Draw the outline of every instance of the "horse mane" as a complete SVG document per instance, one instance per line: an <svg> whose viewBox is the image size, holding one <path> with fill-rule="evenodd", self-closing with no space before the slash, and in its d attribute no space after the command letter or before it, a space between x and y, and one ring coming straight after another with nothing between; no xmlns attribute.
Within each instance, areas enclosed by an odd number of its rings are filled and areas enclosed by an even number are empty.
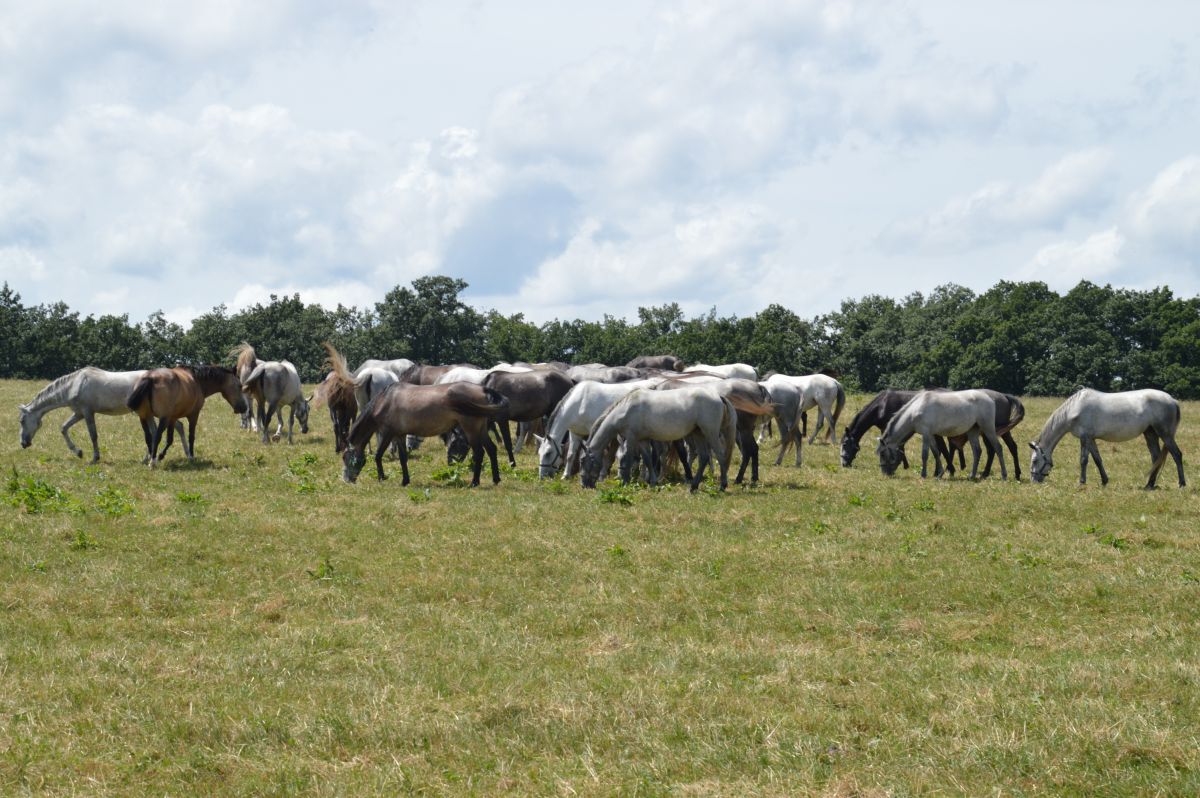
<svg viewBox="0 0 1200 798"><path fill-rule="evenodd" d="M239 371L245 368L253 368L258 360L255 349L248 343L243 341L230 349L229 356L235 358L235 366Z"/></svg>
<svg viewBox="0 0 1200 798"><path fill-rule="evenodd" d="M35 396L30 402L22 406L26 408L33 408L43 402L55 400L59 398L60 394L65 393L70 382L75 379L82 369L80 369L66 375L56 378L40 391Z"/></svg>
<svg viewBox="0 0 1200 798"><path fill-rule="evenodd" d="M1079 402L1079 398L1086 389L1080 389L1073 394L1056 408L1047 419L1034 442L1040 442L1049 430L1059 428L1063 423L1066 416L1074 410L1074 406Z"/></svg>
<svg viewBox="0 0 1200 798"><path fill-rule="evenodd" d="M177 364L176 368L182 368L188 370L197 381L219 379L235 373L233 369L229 367L213 364L196 365L184 364Z"/></svg>

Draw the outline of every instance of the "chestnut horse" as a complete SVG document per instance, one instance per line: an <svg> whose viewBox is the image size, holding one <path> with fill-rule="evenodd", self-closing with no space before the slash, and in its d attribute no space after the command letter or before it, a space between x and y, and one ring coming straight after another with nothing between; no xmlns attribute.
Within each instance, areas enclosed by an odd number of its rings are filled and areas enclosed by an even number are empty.
<svg viewBox="0 0 1200 798"><path fill-rule="evenodd" d="M448 434L456 428L461 429L473 454L472 488L479 485L484 449L489 454L493 483L500 482L496 447L487 434L487 419L505 414L509 408L507 400L492 389L466 382L455 382L437 385L421 386L399 383L390 387L370 402L350 429L347 449L343 456L345 481L353 483L366 462L365 448L372 435L378 433L382 441L376 446L375 460L378 479L386 479L381 461L390 442L409 435L424 437ZM399 451L404 486L410 484L407 447L400 446Z"/></svg>
<svg viewBox="0 0 1200 798"><path fill-rule="evenodd" d="M188 419L188 438L182 442L188 460L194 460L195 427L206 397L219 392L237 414L246 412L247 403L241 389L241 383L234 369L218 366L181 366L149 370L135 383L126 400L126 406L140 417L148 452L145 460L151 467L162 460L173 442L175 424L182 418ZM160 456L157 450L164 429L168 433L166 445ZM151 423L152 417L159 419L156 429Z"/></svg>

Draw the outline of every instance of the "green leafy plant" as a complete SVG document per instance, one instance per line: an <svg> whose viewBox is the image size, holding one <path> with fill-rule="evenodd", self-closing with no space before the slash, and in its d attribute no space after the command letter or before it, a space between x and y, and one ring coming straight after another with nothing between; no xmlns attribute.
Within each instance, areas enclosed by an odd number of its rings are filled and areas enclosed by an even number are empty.
<svg viewBox="0 0 1200 798"><path fill-rule="evenodd" d="M7 482L7 501L11 506L24 509L26 513L35 514L59 511L82 513L84 508L65 492L43 480L35 477L22 477L14 466Z"/></svg>
<svg viewBox="0 0 1200 798"><path fill-rule="evenodd" d="M124 515L134 511L134 503L124 492L114 486L108 486L97 492L96 506L101 512L114 517Z"/></svg>
<svg viewBox="0 0 1200 798"><path fill-rule="evenodd" d="M408 490L408 498L414 503L425 503L431 501L431 493L430 489L426 488L423 490Z"/></svg>
<svg viewBox="0 0 1200 798"><path fill-rule="evenodd" d="M469 483L469 474L468 467L463 463L453 463L434 469L430 476L433 480L442 483L447 486L454 487L466 487Z"/></svg>
<svg viewBox="0 0 1200 798"><path fill-rule="evenodd" d="M629 487L617 485L611 488L602 488L597 491L597 500L601 503L616 504L622 506L631 506L634 504L633 491Z"/></svg>
<svg viewBox="0 0 1200 798"><path fill-rule="evenodd" d="M329 556L327 554L318 565L316 569L306 569L306 572L309 577L317 581L333 581L336 574L336 570Z"/></svg>
<svg viewBox="0 0 1200 798"><path fill-rule="evenodd" d="M98 542L83 529L79 529L69 545L69 549L77 551L84 551L96 548L99 546Z"/></svg>

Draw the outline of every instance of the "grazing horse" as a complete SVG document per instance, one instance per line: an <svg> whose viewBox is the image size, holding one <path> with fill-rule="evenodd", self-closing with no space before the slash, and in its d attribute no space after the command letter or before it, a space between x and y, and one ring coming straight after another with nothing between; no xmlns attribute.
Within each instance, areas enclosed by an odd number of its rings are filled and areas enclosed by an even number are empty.
<svg viewBox="0 0 1200 798"><path fill-rule="evenodd" d="M736 441L741 454L741 463L734 484L742 484L747 466L751 466L751 483L757 483L759 475L759 445L753 433L760 417L773 415L776 409L771 402L769 391L757 382L740 378L710 378L712 382L700 383L712 388L721 396L730 400L733 404L737 414ZM668 380L657 386L656 390L676 390L698 384L694 381L680 380Z"/></svg>
<svg viewBox="0 0 1200 798"><path fill-rule="evenodd" d="M242 341L229 351L229 356L235 360L235 369L240 380L244 383L253 371L262 361L258 360L255 349L248 342ZM256 430L257 422L253 397L247 394L246 398L247 408L241 417L241 425L242 429ZM261 414L261 400L259 400L259 411Z"/></svg>
<svg viewBox="0 0 1200 798"><path fill-rule="evenodd" d="M411 434L423 437L448 434L457 428L463 432L473 454L471 487L479 485L483 453L486 448L490 461L493 483L500 482L495 445L486 433L487 419L505 414L508 400L491 389L470 383L457 382L438 385L418 386L401 383L392 386L366 407L350 429L349 446L343 456L345 481L354 482L366 462L365 447L372 434L380 433L383 442L377 448L375 457L378 479L386 479L382 464L383 454L390 442ZM405 447L399 447L404 486L409 484L408 455Z"/></svg>
<svg viewBox="0 0 1200 798"><path fill-rule="evenodd" d="M660 355L656 356L639 356L628 362L626 366L631 368L646 369L658 369L658 370L679 372L683 371L684 365L684 361L679 357L672 355Z"/></svg>
<svg viewBox="0 0 1200 798"><path fill-rule="evenodd" d="M551 477L559 468L563 468L563 480L573 476L583 440L588 436L594 423L611 405L637 388L651 388L662 380L652 379L609 384L595 381L586 381L576 384L559 403L548 422L546 436L537 438L539 446L539 476L543 478ZM563 439L568 438L568 448L564 454Z"/></svg>
<svg viewBox="0 0 1200 798"><path fill-rule="evenodd" d="M135 383L146 371L109 372L95 367L87 366L51 382L28 403L20 406L20 442L23 449L29 447L45 413L63 406L71 407L72 415L61 427L61 432L70 451L78 457L83 458L83 451L73 443L68 430L82 419L86 424L93 448L92 464L98 462L100 458L95 420L95 414L122 415L130 412L126 400ZM183 437L182 424L177 423L179 434Z"/></svg>
<svg viewBox="0 0 1200 798"><path fill-rule="evenodd" d="M246 404L236 372L232 369L220 366L209 365L205 366L180 366L150 370L136 381L126 400L126 406L138 415L141 421L147 447L146 461L151 467L162 460L173 442L176 423L183 418L188 419L188 435L186 441L181 439L187 458L193 461L196 423L207 396L220 392L236 413L245 413ZM158 447L164 429L168 434L166 445L159 456ZM151 423L152 418L160 419L156 429Z"/></svg>
<svg viewBox="0 0 1200 798"><path fill-rule="evenodd" d="M942 470L935 436L954 436L966 434L973 450L972 480L977 476L980 454L979 439L980 431L994 448L1000 461L1002 479L1008 479L1002 450L996 432L996 409L994 400L983 390L947 391L932 390L920 392L900 409L889 422L880 438L877 450L882 471L887 475L893 475L900 463L904 442L915 433L922 434L922 478L927 477L928 454L933 450L935 461L935 476L940 476Z"/></svg>
<svg viewBox="0 0 1200 798"><path fill-rule="evenodd" d="M348 370L345 358L327 341L321 343L327 354L324 367L330 369L326 378L318 387L314 397L314 403L327 402L335 439L335 453L342 453L347 448L349 431L359 412L355 391L354 379Z"/></svg>
<svg viewBox="0 0 1200 798"><path fill-rule="evenodd" d="M1094 460L1103 484L1107 484L1108 478L1095 440L1122 442L1143 434L1153 463L1145 489L1152 489L1169 452L1177 467L1179 486L1185 487L1182 454L1174 439L1181 416L1179 403L1167 393L1156 390L1145 390L1111 393L1082 389L1070 397L1051 414L1036 440L1029 443L1032 450L1031 477L1034 482L1043 482L1053 467L1052 452L1067 432L1079 438L1081 446L1080 461L1080 483L1085 484L1089 454Z"/></svg>
<svg viewBox="0 0 1200 798"><path fill-rule="evenodd" d="M279 411L279 424L282 429L282 406L287 405L289 409L288 424L288 443L292 445L294 422L299 419L302 434L308 434L309 399L303 395L301 381L295 366L287 360L279 361L259 361L257 366L246 376L241 378L241 391L258 403L258 419L264 445L270 441L269 429L272 417ZM278 430L274 436L277 441L281 437Z"/></svg>
<svg viewBox="0 0 1200 798"><path fill-rule="evenodd" d="M766 378L765 382L786 381L794 385L801 393L802 398L799 413L804 414L815 406L818 410L818 419L813 432L809 438L809 444L814 444L823 426L828 423L828 437L831 444L837 444L835 427L845 403L845 391L841 383L834 378L824 374L814 374L803 376L792 376L775 373L769 373Z"/></svg>
<svg viewBox="0 0 1200 798"><path fill-rule="evenodd" d="M629 483L633 462L644 441L674 442L694 435L700 454L699 465L690 487L693 492L697 490L712 456L717 458L720 474L720 489L726 489L729 463L736 435L736 411L730 399L722 397L710 386L699 385L673 391L635 390L609 408L594 424L584 448L581 464L581 484L586 488L594 488L600 472L602 454L618 435L625 440L625 454L619 463L622 483ZM652 482L657 482L657 474L651 474Z"/></svg>
<svg viewBox="0 0 1200 798"><path fill-rule="evenodd" d="M522 373L509 373L496 370L484 379L483 386L495 391L507 399L508 405L506 413L497 419L510 465L516 465L508 421L529 422L542 419L551 414L575 384L570 378L556 370L535 370Z"/></svg>
<svg viewBox="0 0 1200 798"><path fill-rule="evenodd" d="M469 364L456 364L435 366L429 365L417 365L407 371L402 377L402 381L410 384L423 385L435 384L440 377L456 366L465 366L469 368L476 368Z"/></svg>
<svg viewBox="0 0 1200 798"><path fill-rule="evenodd" d="M860 440L871 427L876 427L882 432L895 414L916 395L918 391L892 389L885 389L878 394L855 415L844 430L841 447L841 465L846 468L850 468L860 448ZM935 436L935 444L947 463L947 469L950 474L954 473L953 460L944 440L941 436ZM905 469L910 468L903 446L900 450L900 462ZM991 453L989 448L989 467Z"/></svg>

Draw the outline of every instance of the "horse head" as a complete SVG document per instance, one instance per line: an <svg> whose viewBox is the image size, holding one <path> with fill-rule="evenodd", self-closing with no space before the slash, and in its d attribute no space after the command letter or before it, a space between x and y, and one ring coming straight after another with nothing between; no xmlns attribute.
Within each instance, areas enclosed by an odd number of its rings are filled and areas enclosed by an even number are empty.
<svg viewBox="0 0 1200 798"><path fill-rule="evenodd" d="M1045 451L1038 441L1030 441L1029 445L1032 450L1030 475L1033 482L1040 483L1044 481L1049 474L1053 467L1053 463L1051 454Z"/></svg>
<svg viewBox="0 0 1200 798"><path fill-rule="evenodd" d="M366 462L366 456L363 449L354 447L348 447L343 454L343 461L344 465L343 474L343 480L348 483L354 483Z"/></svg>
<svg viewBox="0 0 1200 798"><path fill-rule="evenodd" d="M302 397L295 405L295 416L300 424L302 434L308 434L309 405L312 398L311 395L307 398Z"/></svg>
<svg viewBox="0 0 1200 798"><path fill-rule="evenodd" d="M582 449L580 457L580 475L582 488L595 489L600 472L601 460L599 453L594 452L585 444Z"/></svg>
<svg viewBox="0 0 1200 798"><path fill-rule="evenodd" d="M841 449L841 465L846 468L851 467L854 460L860 449L859 441L855 440L851 437L847 428L843 434Z"/></svg>
<svg viewBox="0 0 1200 798"><path fill-rule="evenodd" d="M901 463L901 447L886 440L882 435L878 440L877 453L879 457L881 472L887 476L893 476Z"/></svg>
<svg viewBox="0 0 1200 798"><path fill-rule="evenodd" d="M551 478L563 464L563 455L561 443L550 436L542 437L535 434L535 438L538 443L539 465L539 478Z"/></svg>
<svg viewBox="0 0 1200 798"><path fill-rule="evenodd" d="M20 443L22 448L28 448L31 444L34 435L39 428L41 423L41 415L33 413L27 405L19 405L20 417Z"/></svg>
<svg viewBox="0 0 1200 798"><path fill-rule="evenodd" d="M466 436L460 427L456 427L451 431L449 440L447 443L447 464L465 461L467 455L470 450L470 445Z"/></svg>

